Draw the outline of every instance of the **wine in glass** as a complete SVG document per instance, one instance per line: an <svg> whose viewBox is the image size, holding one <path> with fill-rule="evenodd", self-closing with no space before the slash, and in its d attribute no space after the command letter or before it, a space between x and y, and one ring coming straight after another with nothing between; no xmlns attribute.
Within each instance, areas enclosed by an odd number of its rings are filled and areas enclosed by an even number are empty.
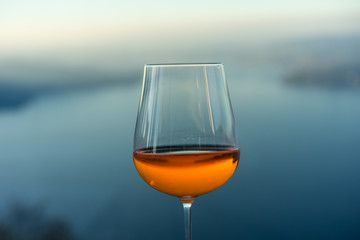
<svg viewBox="0 0 360 240"><path fill-rule="evenodd" d="M223 64L218 63L208 63L204 64L145 64L143 84L135 131L133 159L136 169L145 182L158 191L180 198L184 208L185 218L185 235L187 240L191 240L191 207L195 198L219 188L232 176L238 164L239 154L233 115L228 91L226 83Z"/></svg>

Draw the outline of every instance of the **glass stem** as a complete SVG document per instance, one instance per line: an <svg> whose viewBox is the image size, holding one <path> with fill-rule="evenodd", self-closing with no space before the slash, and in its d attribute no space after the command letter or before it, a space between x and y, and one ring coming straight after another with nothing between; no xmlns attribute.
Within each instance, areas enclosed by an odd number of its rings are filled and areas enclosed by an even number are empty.
<svg viewBox="0 0 360 240"><path fill-rule="evenodd" d="M194 200L192 199L183 199L181 200L183 205L184 211L185 229L185 240L190 240L192 239L191 234L191 212L192 204Z"/></svg>

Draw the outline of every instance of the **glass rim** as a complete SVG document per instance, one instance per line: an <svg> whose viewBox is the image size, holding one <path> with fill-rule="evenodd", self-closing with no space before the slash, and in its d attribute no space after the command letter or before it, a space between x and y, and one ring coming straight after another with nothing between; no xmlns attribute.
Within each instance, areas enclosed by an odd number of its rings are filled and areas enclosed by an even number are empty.
<svg viewBox="0 0 360 240"><path fill-rule="evenodd" d="M219 62L210 62L206 63L158 63L146 64L143 66L148 67L177 67L194 66L208 66L219 65L223 66L223 63Z"/></svg>

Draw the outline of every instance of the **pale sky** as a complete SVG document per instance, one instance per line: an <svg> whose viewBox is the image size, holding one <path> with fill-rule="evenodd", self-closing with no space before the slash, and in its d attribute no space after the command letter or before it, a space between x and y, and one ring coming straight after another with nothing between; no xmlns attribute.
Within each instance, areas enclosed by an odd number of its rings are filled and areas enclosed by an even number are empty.
<svg viewBox="0 0 360 240"><path fill-rule="evenodd" d="M210 54L224 47L246 48L246 43L250 43L257 48L259 42L267 43L274 39L312 35L324 35L360 33L360 0L354 0L249 0L181 0L154 0L150 1L138 0L0 0L0 69L3 75L23 74L28 77L30 73L24 70L19 71L19 65L12 65L12 59L33 63L35 59L46 62L50 60L76 68L81 65L94 66L109 69L118 69L119 65L132 67L140 62L167 61L174 61L173 56L179 57L195 49L201 60L201 53Z"/></svg>
<svg viewBox="0 0 360 240"><path fill-rule="evenodd" d="M358 31L360 19L360 0L298 0L294 1L286 0L205 0L184 0L180 1L168 0L155 0L149 1L137 0L0 0L0 52L4 56L5 51L11 55L15 52L37 51L37 49L56 48L60 46L84 46L95 43L117 42L119 46L143 45L147 41L157 42L161 45L168 43L164 39L193 42L201 41L205 44L211 40L215 42L217 38L237 41L247 39L260 38L276 36L281 37L285 34L293 34L345 32ZM234 36L233 32L240 32Z"/></svg>
<svg viewBox="0 0 360 240"><path fill-rule="evenodd" d="M360 1L356 0L298 0L294 1L288 0L236 0L196 0L184 0L180 1L166 0L153 0L151 1L139 0L52 0L2 0L0 3L0 23L5 24L18 24L22 22L31 22L41 24L46 24L43 22L80 22L84 23L89 22L128 21L151 22L155 20L171 21L178 19L194 19L208 17L213 19L234 17L270 15L285 14L306 15L353 14L360 13Z"/></svg>

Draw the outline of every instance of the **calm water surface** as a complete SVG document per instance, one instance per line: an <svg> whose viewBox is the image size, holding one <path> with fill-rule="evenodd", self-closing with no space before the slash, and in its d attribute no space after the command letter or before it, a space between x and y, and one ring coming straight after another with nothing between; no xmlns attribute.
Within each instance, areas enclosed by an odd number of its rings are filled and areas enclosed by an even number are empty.
<svg viewBox="0 0 360 240"><path fill-rule="evenodd" d="M275 67L242 69L237 66L229 66L226 70L236 120L241 152L240 162L237 170L230 181L217 191L201 197L195 202L193 212L193 239L360 239L360 150L360 92L355 90L296 87L283 83L284 73ZM57 221L62 223L75 239L183 239L183 224L182 207L177 199L158 192L147 186L138 175L132 163L132 141L141 86L141 80L131 85L117 85L59 93L37 98L21 108L0 111L0 227L16 229L20 232L36 232L35 220L47 227L46 221Z"/></svg>

